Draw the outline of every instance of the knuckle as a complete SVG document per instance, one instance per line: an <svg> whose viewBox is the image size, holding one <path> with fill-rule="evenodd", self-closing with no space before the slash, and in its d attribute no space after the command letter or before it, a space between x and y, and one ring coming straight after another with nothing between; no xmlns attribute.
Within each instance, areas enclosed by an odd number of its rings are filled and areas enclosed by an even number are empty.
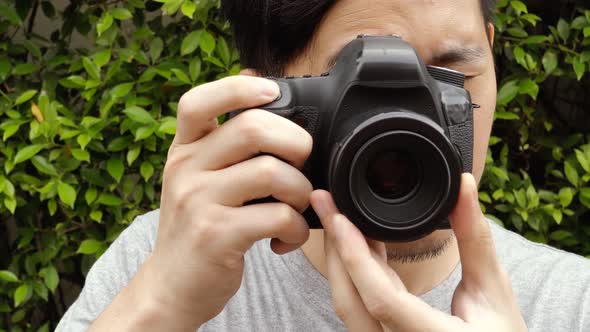
<svg viewBox="0 0 590 332"><path fill-rule="evenodd" d="M259 140L260 140L264 133L264 126L262 122L261 115L262 111L253 109L244 112L239 115L236 119L237 123L237 133L244 142L248 144L257 144Z"/></svg>
<svg viewBox="0 0 590 332"><path fill-rule="evenodd" d="M242 103L247 101L253 97L251 86L251 78L246 76L232 76L222 79L224 84L227 84L227 88L231 90L228 90L233 92L235 100Z"/></svg>
<svg viewBox="0 0 590 332"><path fill-rule="evenodd" d="M285 204L280 204L278 207L277 212L276 210L278 220L284 224L289 224L294 218L294 212L292 208L289 205Z"/></svg>
<svg viewBox="0 0 590 332"><path fill-rule="evenodd" d="M219 227L216 222L212 221L210 218L202 218L196 222L194 224L191 228L192 236L191 236L195 242L197 246L207 243L207 242L217 238L220 233Z"/></svg>
<svg viewBox="0 0 590 332"><path fill-rule="evenodd" d="M390 320L392 313L392 309L388 302L381 296L380 297L367 301L366 307L369 314L379 321L385 322Z"/></svg>
<svg viewBox="0 0 590 332"><path fill-rule="evenodd" d="M268 184L272 184L279 175L281 166L281 162L273 156L267 155L257 157L258 163L256 170L257 176L261 181L263 183Z"/></svg>
<svg viewBox="0 0 590 332"><path fill-rule="evenodd" d="M178 102L177 111L178 109L178 115L186 115L189 111L191 107L191 100L193 100L192 96L195 94L198 94L200 88L196 87L184 93L183 93Z"/></svg>

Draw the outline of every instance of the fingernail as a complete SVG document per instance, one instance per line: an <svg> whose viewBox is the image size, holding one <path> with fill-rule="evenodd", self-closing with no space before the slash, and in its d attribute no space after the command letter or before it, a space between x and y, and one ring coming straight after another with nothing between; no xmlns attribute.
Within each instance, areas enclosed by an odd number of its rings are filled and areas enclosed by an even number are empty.
<svg viewBox="0 0 590 332"><path fill-rule="evenodd" d="M270 99L274 99L279 95L280 91L280 89L277 83L273 81L268 79L264 79L264 80L260 87L262 95L269 98Z"/></svg>

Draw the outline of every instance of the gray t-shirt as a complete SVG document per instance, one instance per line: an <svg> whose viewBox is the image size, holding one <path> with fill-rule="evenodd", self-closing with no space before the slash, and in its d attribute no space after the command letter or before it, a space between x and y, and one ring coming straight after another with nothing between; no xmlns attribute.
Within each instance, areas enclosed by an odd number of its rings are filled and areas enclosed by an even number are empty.
<svg viewBox="0 0 590 332"><path fill-rule="evenodd" d="M201 327L198 331L344 331L345 327L333 311L328 282L311 264L301 250L280 256L270 251L269 240L257 242L246 254L244 276L241 288L229 302L222 313ZM565 332L575 332L590 331L590 260L544 245L533 243L492 223L492 229L498 256L510 275L519 306L530 331ZM157 210L137 218L119 237L92 267L87 277L85 285L79 297L66 313L55 331L84 331L109 304L119 291L128 284L151 251L156 240L159 217ZM420 297L434 307L449 313L454 291L460 280L461 270L460 266L441 284Z"/></svg>

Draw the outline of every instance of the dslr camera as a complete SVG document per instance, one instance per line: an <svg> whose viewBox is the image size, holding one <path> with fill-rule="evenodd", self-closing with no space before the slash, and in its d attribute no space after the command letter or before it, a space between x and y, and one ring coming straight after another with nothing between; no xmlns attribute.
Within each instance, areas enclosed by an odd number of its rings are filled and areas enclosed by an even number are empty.
<svg viewBox="0 0 590 332"><path fill-rule="evenodd" d="M447 217L455 205L458 197L462 172L471 172L473 143L473 110L476 105L472 104L469 92L464 89L464 75L460 72L433 66L425 66L415 50L406 42L395 36L374 36L360 35L343 48L330 71L319 76L273 78L280 86L281 94L275 101L260 108L290 119L308 131L314 139L313 151L302 170L316 189L321 188L330 191L338 208L368 237L383 241L413 241L438 229L449 228ZM303 214L311 228L321 228L318 218L311 207ZM243 110L230 113L231 118Z"/></svg>

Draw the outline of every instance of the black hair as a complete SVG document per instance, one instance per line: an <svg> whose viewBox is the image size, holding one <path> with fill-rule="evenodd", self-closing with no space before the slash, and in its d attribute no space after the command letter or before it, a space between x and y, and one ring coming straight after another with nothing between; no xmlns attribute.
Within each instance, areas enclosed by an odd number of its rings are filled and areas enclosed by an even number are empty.
<svg viewBox="0 0 590 332"><path fill-rule="evenodd" d="M318 24L336 0L221 0L223 13L232 26L234 41L239 52L242 66L246 68L251 68L266 76L282 76L285 65L302 52L308 45ZM482 13L485 22L491 22L494 13L497 0L480 0Z"/></svg>

